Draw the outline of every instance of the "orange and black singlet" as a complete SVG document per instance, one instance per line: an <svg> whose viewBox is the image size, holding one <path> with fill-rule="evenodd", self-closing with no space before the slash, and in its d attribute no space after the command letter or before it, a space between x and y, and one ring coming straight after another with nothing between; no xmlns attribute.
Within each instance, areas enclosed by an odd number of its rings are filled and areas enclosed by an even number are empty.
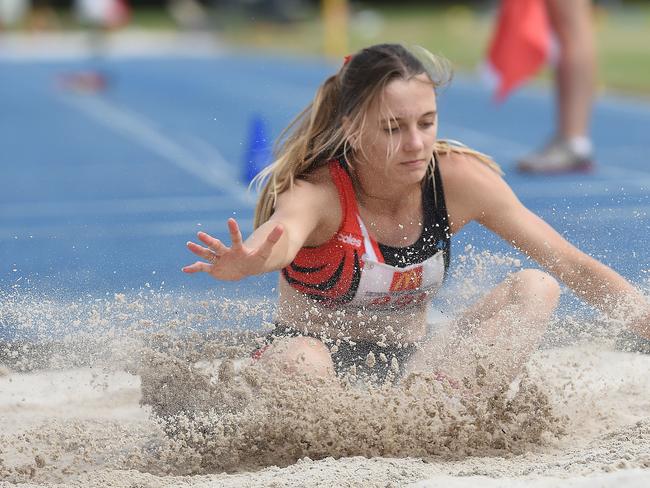
<svg viewBox="0 0 650 488"><path fill-rule="evenodd" d="M344 160L329 161L329 170L339 195L343 218L339 229L329 241L317 247L302 247L291 264L282 270L283 277L293 288L310 298L329 306L346 306L381 310L406 308L418 304L437 291L441 285L449 265L450 245L448 219L440 174L437 163L433 166L434 178L427 174L422 194L423 202L423 230L416 243L405 247L394 247L379 243L370 236L359 214L353 185Z"/></svg>

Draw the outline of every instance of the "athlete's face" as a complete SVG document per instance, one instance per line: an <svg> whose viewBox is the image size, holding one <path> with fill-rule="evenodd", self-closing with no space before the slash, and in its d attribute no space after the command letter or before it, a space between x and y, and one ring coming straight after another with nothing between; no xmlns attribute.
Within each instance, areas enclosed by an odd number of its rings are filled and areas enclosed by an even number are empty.
<svg viewBox="0 0 650 488"><path fill-rule="evenodd" d="M372 104L367 115L366 125L356 144L364 151L356 151L360 163L366 171L371 171L386 178L386 182L412 183L421 181L426 173L427 166L431 158L437 134L437 107L436 98L432 83L426 75L422 74L407 81L400 79L389 82L380 98Z"/></svg>

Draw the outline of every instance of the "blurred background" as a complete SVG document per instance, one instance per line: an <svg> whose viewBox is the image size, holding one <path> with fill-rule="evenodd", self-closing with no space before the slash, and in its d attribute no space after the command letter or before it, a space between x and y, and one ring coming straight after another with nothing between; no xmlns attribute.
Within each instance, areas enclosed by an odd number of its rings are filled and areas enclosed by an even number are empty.
<svg viewBox="0 0 650 488"><path fill-rule="evenodd" d="M553 124L553 97L548 68L502 104L494 103L492 89L480 81L476 67L484 60L499 4L495 1L195 0L0 0L0 297L30 292L54 296L93 296L150 289L216 290L226 295L270 295L276 278L269 276L236 284L216 283L208 277L182 275L180 268L194 260L184 245L199 229L226 238L225 220L233 214L250 233L255 193L247 188L251 175L269 162L272 140L311 99L322 79L340 68L343 56L369 44L394 41L418 44L451 60L457 78L440 93L440 136L459 140L495 157L525 204L544 217L570 240L640 284L647 283L650 168L648 164L650 116L650 1L612 0L593 3L598 62L598 94L592 124L599 165L592 174L532 177L513 172L516 157L538 143ZM483 249L517 256L507 245L472 225L453 242L456 255Z"/></svg>
<svg viewBox="0 0 650 488"><path fill-rule="evenodd" d="M451 1L447 0L404 0L398 3L388 0L353 1L348 0L41 0L0 0L0 27L6 35L73 32L100 26L111 33L137 30L151 33L165 30L212 33L218 40L249 48L304 55L338 55L373 43L393 40L424 45L447 56L459 70L473 70L484 54L493 24L498 0ZM594 5L601 87L637 93L647 93L650 86L650 70L646 69L650 28L650 3L646 0L595 0Z"/></svg>

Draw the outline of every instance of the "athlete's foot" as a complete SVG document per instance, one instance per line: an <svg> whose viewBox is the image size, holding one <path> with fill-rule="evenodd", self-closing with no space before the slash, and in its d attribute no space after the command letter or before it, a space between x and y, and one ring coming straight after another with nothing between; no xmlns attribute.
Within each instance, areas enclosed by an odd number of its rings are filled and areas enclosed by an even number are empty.
<svg viewBox="0 0 650 488"><path fill-rule="evenodd" d="M520 172L539 174L556 174L574 172L588 172L594 169L593 155L589 153L584 155L578 154L566 141L559 139L554 139L539 151L534 152L519 159L517 163L517 168Z"/></svg>

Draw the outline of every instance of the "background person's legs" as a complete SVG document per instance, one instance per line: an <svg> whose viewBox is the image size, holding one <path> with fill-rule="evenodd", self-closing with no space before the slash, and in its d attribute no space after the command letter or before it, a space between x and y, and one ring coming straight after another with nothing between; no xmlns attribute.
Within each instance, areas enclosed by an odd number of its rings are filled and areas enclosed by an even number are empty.
<svg viewBox="0 0 650 488"><path fill-rule="evenodd" d="M594 96L596 57L592 20L591 0L547 0L549 15L561 48L555 75L557 93L556 102L558 134L565 140L570 141L575 138L584 137L588 138L592 104Z"/></svg>
<svg viewBox="0 0 650 488"><path fill-rule="evenodd" d="M531 154L519 160L519 169L523 171L536 172L554 172L588 170L592 167L593 150L589 135L589 128L595 88L596 66L596 52L593 25L591 0L546 0L550 21L558 41L559 49L557 64L555 71L556 128L553 141L540 151Z"/></svg>

